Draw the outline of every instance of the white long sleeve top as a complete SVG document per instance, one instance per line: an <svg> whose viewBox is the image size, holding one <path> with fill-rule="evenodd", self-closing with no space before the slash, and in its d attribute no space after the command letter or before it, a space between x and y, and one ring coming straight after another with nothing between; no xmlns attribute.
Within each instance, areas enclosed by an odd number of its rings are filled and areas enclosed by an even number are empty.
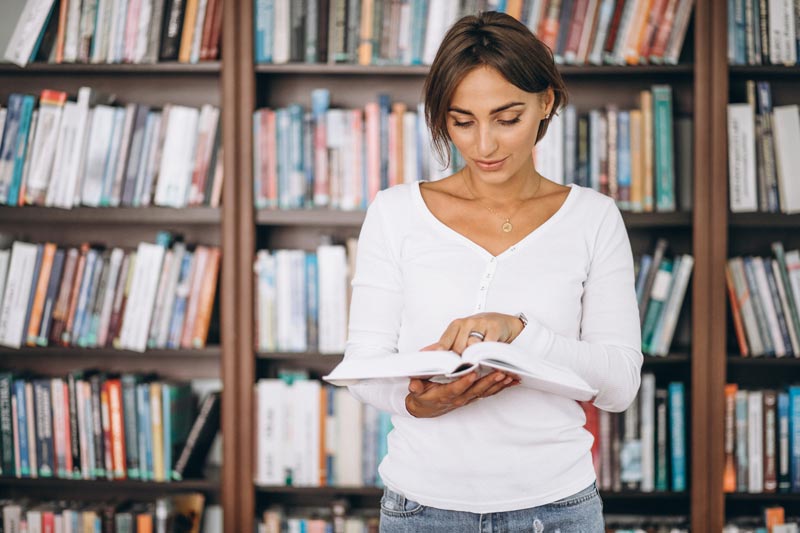
<svg viewBox="0 0 800 533"><path fill-rule="evenodd" d="M425 205L418 183L398 185L380 193L369 208L360 234L345 358L359 358L415 351L438 340L451 321L481 312L524 313L530 321L513 343L534 358L542 358L569 367L599 392L594 401L597 408L617 412L627 409L638 391L642 361L640 331L631 248L620 212L611 198L573 184L563 204L551 218L497 257L438 220ZM417 419L405 409L408 381L398 384L360 384L349 387L356 398L392 413L393 428L388 438L388 454L378 468L386 486L426 506L477 513L501 512L543 505L574 494L596 480L591 457L592 435L584 429L585 417L581 406L573 400L517 386L435 418Z"/></svg>

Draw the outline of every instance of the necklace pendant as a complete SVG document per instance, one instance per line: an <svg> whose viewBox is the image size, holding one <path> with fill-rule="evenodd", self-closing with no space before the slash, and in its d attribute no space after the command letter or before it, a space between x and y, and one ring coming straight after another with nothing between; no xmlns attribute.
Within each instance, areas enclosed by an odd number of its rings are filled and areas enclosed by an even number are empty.
<svg viewBox="0 0 800 533"><path fill-rule="evenodd" d="M502 228L503 232L507 233L511 232L513 228L512 224L508 221L506 221L502 226Z"/></svg>

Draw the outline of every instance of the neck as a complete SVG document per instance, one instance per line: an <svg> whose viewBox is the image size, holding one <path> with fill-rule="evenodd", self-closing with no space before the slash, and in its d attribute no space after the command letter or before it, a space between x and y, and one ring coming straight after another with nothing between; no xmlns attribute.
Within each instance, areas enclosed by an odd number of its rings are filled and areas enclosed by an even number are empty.
<svg viewBox="0 0 800 533"><path fill-rule="evenodd" d="M484 200L492 204L505 205L512 205L534 198L539 192L543 178L531 164L529 168L523 169L512 177L501 183L488 183L474 176L469 167L465 167L461 172L469 193L476 199Z"/></svg>

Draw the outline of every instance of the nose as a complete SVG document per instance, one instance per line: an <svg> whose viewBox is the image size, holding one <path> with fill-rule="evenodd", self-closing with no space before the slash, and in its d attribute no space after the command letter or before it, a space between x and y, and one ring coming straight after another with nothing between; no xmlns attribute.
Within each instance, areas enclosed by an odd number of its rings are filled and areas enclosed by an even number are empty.
<svg viewBox="0 0 800 533"><path fill-rule="evenodd" d="M486 158L492 155L497 150L498 146L493 130L490 125L482 125L478 130L478 136L477 143L478 153L481 158Z"/></svg>

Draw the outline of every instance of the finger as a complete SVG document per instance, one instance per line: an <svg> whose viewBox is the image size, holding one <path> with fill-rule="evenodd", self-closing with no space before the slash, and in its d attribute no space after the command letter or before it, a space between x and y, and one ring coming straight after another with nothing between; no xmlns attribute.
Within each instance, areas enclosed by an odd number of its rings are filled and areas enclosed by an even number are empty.
<svg viewBox="0 0 800 533"><path fill-rule="evenodd" d="M484 342L496 342L500 340L500 329L495 323L491 322L486 325L486 329L484 333Z"/></svg>
<svg viewBox="0 0 800 533"><path fill-rule="evenodd" d="M451 399L463 395L465 391L469 389L478 379L478 375L475 371L470 373L450 383L440 387L437 392L442 394L445 397Z"/></svg>
<svg viewBox="0 0 800 533"><path fill-rule="evenodd" d="M503 381L497 382L493 384L483 393L482 397L484 398L492 396L505 389L514 385L515 381L510 377L506 377Z"/></svg>
<svg viewBox="0 0 800 533"><path fill-rule="evenodd" d="M504 382L507 377L503 372L495 371L482 378L471 387L466 393L480 396L484 395L490 388Z"/></svg>
<svg viewBox="0 0 800 533"><path fill-rule="evenodd" d="M475 331L483 334L483 329L477 322L470 320L468 321L462 321L462 323L453 342L452 350L461 355L468 345L469 339L474 339L480 342L480 340L475 337L469 337L470 332Z"/></svg>
<svg viewBox="0 0 800 533"><path fill-rule="evenodd" d="M450 324L438 341L438 345L442 347L441 349L448 350L453 349L453 345L458 335L458 333L461 327L461 320L456 320L450 323ZM462 352L458 352L459 354Z"/></svg>

